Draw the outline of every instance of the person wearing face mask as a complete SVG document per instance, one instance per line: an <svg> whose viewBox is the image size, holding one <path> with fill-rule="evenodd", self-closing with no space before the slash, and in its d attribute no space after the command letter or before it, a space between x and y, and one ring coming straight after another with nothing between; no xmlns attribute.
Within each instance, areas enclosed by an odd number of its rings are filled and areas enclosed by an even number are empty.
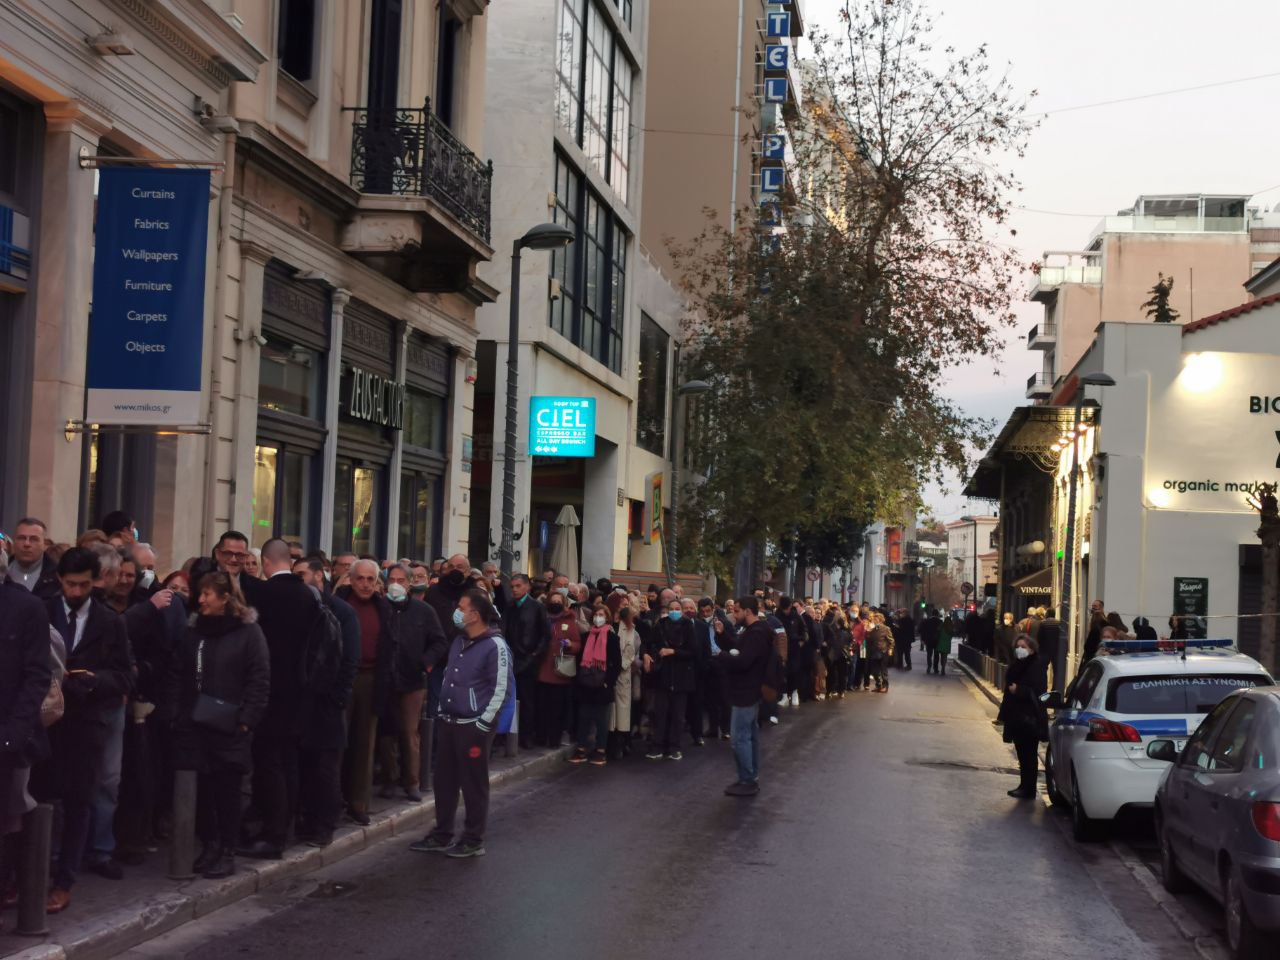
<svg viewBox="0 0 1280 960"><path fill-rule="evenodd" d="M512 657L498 626L498 614L484 593L473 590L462 597L453 616L454 625L462 631L451 643L445 664L437 737L436 769L433 784L436 821L434 830L409 847L413 852L440 853L459 860L483 855L489 798L489 761L495 730L505 723L514 709ZM454 832L459 793L467 808L462 836L455 840Z"/></svg>
<svg viewBox="0 0 1280 960"><path fill-rule="evenodd" d="M606 765L610 705L614 702L617 681L622 672L622 654L619 637L610 624L607 610L603 603L597 603L592 615L592 624L581 651L574 681L574 694L578 717L576 748L570 759L571 764L589 763L596 766Z"/></svg>
<svg viewBox="0 0 1280 960"><path fill-rule="evenodd" d="M47 908L53 914L66 909L91 826L92 805L114 717L133 688L133 663L123 620L93 597L95 583L101 583L102 568L96 552L86 548L72 548L62 555L58 567L60 594L47 602L50 623L63 636L67 651L67 673L63 688L66 713L49 731L53 767L51 779L63 808L61 836L54 839L55 862Z"/></svg>
<svg viewBox="0 0 1280 960"><path fill-rule="evenodd" d="M510 581L512 601L502 612L505 636L511 650L517 687L518 723L519 745L521 749L531 749L535 732L537 676L541 659L550 641L550 630L546 609L542 603L532 595L532 582L526 574L515 574Z"/></svg>
<svg viewBox="0 0 1280 960"><path fill-rule="evenodd" d="M1015 642L1019 632L1014 622L1014 615L1010 612L1005 612L1000 626L997 630L994 640L994 655L998 662L1008 665L1013 661Z"/></svg>
<svg viewBox="0 0 1280 960"><path fill-rule="evenodd" d="M382 724L379 749L383 774L386 780L379 795L385 798L393 797L395 788L393 775L398 769L400 790L410 802L420 802L420 737L419 722L427 685L427 670L438 667L448 649L448 641L435 611L425 603L410 596L408 571L398 564L388 568L386 596L392 612L390 627L392 650L388 667L391 672L392 705L388 712L391 722Z"/></svg>
<svg viewBox="0 0 1280 960"><path fill-rule="evenodd" d="M636 678L640 675L642 639L638 628L636 607L640 601L626 601L618 610L615 631L618 637L621 669L614 688L613 701L609 714L609 742L608 751L612 759L618 760L630 751L632 732L632 707L638 685Z"/></svg>
<svg viewBox="0 0 1280 960"><path fill-rule="evenodd" d="M1040 743L1047 739L1048 730L1046 710L1040 699L1047 689L1047 665L1040 659L1037 642L1027 634L1019 634L1015 640L1013 661L1006 672L1005 687L1000 713L1004 720L1003 733L1004 742L1014 744L1019 763L1020 779L1019 786L1008 792L1009 796L1021 799L1030 799L1036 797L1038 752Z"/></svg>
<svg viewBox="0 0 1280 960"><path fill-rule="evenodd" d="M424 564L415 561L409 566L410 584L410 595L416 599L423 600L430 585L430 569Z"/></svg>
<svg viewBox="0 0 1280 960"><path fill-rule="evenodd" d="M566 665L573 666L582 649L582 638L576 612L568 607L564 596L557 591L548 596L546 606L550 640L543 654L537 675L535 718L535 738L538 745L554 749L560 747L563 732L569 726L573 672L564 670Z"/></svg>
<svg viewBox="0 0 1280 960"><path fill-rule="evenodd" d="M696 641L692 624L684 616L681 600L673 597L668 604L667 616L659 621L646 650L645 668L654 677L653 746L647 755L648 759L681 760L680 742L688 698L696 686Z"/></svg>

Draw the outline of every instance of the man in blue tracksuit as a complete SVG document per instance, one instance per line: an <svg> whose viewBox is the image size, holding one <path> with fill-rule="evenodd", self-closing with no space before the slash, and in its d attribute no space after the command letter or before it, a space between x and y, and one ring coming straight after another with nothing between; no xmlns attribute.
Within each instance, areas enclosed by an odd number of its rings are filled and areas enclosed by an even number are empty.
<svg viewBox="0 0 1280 960"><path fill-rule="evenodd" d="M497 615L486 594L474 589L462 594L452 619L461 632L451 646L443 672L437 735L434 785L436 828L409 849L419 852L439 852L458 859L481 856L489 801L489 759L495 729L508 718L515 705L515 682L509 648L496 626ZM454 826L460 792L466 807L463 834L454 843Z"/></svg>

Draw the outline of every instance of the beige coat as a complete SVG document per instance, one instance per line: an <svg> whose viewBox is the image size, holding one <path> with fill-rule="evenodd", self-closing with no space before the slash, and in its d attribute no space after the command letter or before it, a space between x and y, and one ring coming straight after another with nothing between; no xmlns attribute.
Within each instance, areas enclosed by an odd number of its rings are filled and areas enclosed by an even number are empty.
<svg viewBox="0 0 1280 960"><path fill-rule="evenodd" d="M615 685L614 701L610 711L609 731L631 733L631 710L633 690L633 668L640 654L640 638L634 626L628 628L619 622L616 628L619 639L622 668Z"/></svg>

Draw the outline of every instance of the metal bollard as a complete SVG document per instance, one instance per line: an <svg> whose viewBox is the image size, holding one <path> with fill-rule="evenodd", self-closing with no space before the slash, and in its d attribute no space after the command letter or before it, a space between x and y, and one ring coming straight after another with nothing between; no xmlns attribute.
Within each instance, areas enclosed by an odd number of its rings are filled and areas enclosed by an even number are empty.
<svg viewBox="0 0 1280 960"><path fill-rule="evenodd" d="M195 857L195 828L197 797L197 775L195 771L179 770L174 772L174 791L168 876L172 879L186 880L195 877L193 869Z"/></svg>
<svg viewBox="0 0 1280 960"><path fill-rule="evenodd" d="M22 861L18 881L17 922L14 933L25 936L42 936L48 933L46 913L52 838L53 806L41 803L24 817Z"/></svg>
<svg viewBox="0 0 1280 960"><path fill-rule="evenodd" d="M434 720L424 715L419 720L420 747L419 752L420 765L419 790L423 792L432 790L432 772Z"/></svg>
<svg viewBox="0 0 1280 960"><path fill-rule="evenodd" d="M519 702L517 698L514 705L514 712L512 718L512 729L504 735L503 746L504 756L509 758L517 756L518 748L519 724Z"/></svg>

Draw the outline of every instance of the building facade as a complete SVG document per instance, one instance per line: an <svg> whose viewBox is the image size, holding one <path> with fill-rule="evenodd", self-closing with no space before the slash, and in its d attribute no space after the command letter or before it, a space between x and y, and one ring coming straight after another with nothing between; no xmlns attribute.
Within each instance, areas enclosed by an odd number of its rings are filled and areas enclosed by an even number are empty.
<svg viewBox="0 0 1280 960"><path fill-rule="evenodd" d="M465 548L470 507L468 469L476 308L497 294L477 276L477 265L489 258L491 170L482 155L487 5L483 0L336 0L314 3L178 0L162 5L123 0L52 1L0 9L0 119L31 145L13 179L33 189L0 193L17 238L26 237L27 264L0 284L0 316L21 373L8 387L29 400L8 406L5 455L4 513L39 515L63 541L113 508L130 511L166 566L202 552L228 526L246 531L255 544L277 534L323 549L422 556ZM199 422L175 431L66 426L84 415L85 353L89 324L95 175L79 163L81 155L212 167Z"/></svg>

